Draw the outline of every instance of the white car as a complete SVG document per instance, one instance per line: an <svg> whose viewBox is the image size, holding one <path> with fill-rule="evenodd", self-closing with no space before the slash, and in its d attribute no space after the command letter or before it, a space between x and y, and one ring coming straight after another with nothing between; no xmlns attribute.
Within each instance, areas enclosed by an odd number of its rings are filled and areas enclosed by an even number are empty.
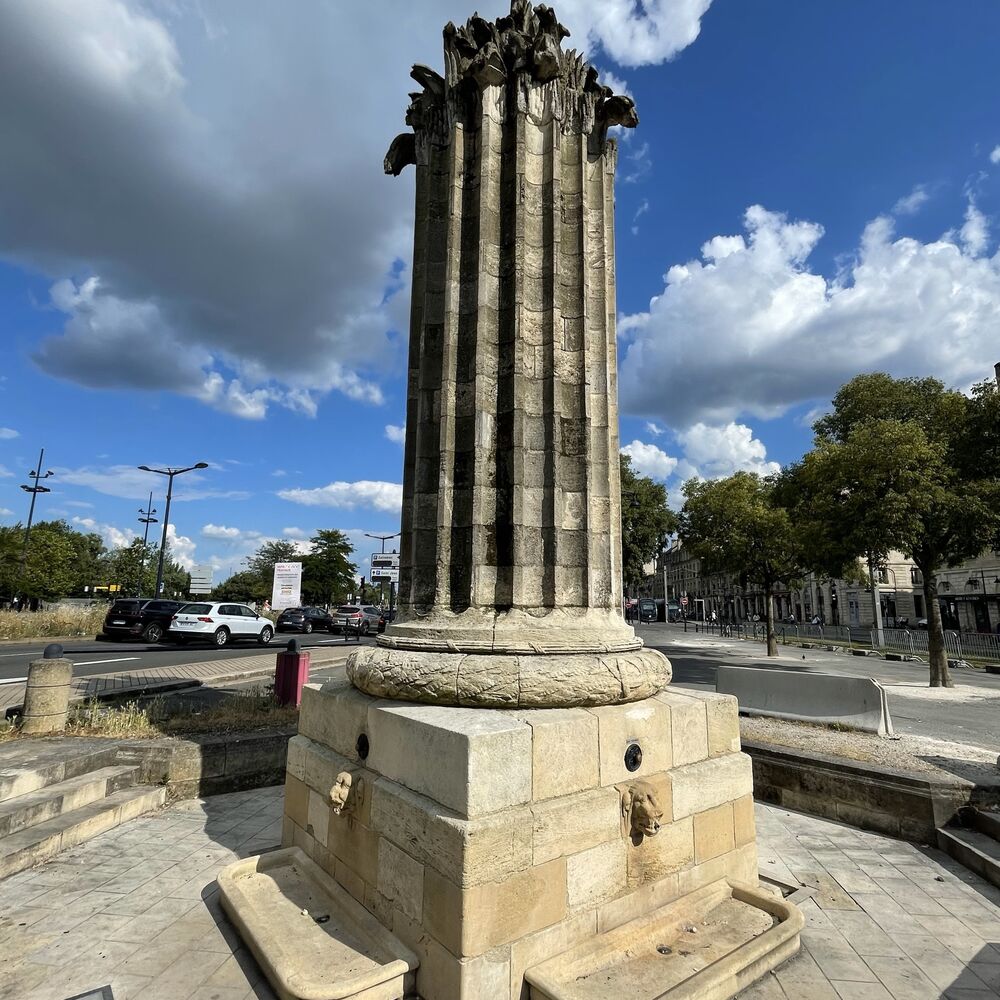
<svg viewBox="0 0 1000 1000"><path fill-rule="evenodd" d="M197 639L210 641L221 648L238 639L254 639L261 645L268 645L274 634L274 627L270 619L259 615L248 606L239 604L207 603L187 603L173 615L165 640L182 643Z"/></svg>

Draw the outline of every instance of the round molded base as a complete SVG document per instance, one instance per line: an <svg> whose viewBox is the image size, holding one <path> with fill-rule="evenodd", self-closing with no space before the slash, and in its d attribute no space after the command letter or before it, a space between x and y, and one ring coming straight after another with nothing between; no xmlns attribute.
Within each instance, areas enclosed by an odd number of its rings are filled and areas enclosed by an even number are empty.
<svg viewBox="0 0 1000 1000"><path fill-rule="evenodd" d="M505 655L493 653L429 652L375 646L358 648L347 660L347 676L356 688L375 697L434 704L474 707L513 708L555 708L610 705L642 700L653 696L669 684L672 673L668 659L656 650L644 649L614 653L582 653Z"/></svg>

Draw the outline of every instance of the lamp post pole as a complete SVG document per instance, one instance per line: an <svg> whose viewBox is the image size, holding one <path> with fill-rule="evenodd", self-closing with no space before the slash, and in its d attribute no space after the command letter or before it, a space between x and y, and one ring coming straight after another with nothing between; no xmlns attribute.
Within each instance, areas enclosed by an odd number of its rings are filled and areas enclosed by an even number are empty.
<svg viewBox="0 0 1000 1000"><path fill-rule="evenodd" d="M181 468L154 469L144 465L138 466L139 470L167 476L168 482L161 540L154 597L159 598L162 589L165 554L167 542L173 480L175 476L188 472L208 468L208 463L200 462L192 466Z"/></svg>
<svg viewBox="0 0 1000 1000"><path fill-rule="evenodd" d="M40 485L40 481L53 476L51 469L42 474L42 470L44 454L44 447L40 451L38 463L35 470L29 471L29 476L33 481L33 485L21 484L21 489L31 494L31 498L23 545L17 584L15 588L15 594L19 597L19 592L25 569L29 547L30 536L37 494L51 492L50 488ZM24 605L19 601L19 608Z"/></svg>
<svg viewBox="0 0 1000 1000"><path fill-rule="evenodd" d="M156 509L152 507L152 492L151 490L146 509L140 509L138 521L144 524L143 547L140 563L137 585L137 592L136 597L141 596L142 584L142 575L144 570L145 558L145 550L148 543L149 524L156 523L158 519L152 516L156 513Z"/></svg>

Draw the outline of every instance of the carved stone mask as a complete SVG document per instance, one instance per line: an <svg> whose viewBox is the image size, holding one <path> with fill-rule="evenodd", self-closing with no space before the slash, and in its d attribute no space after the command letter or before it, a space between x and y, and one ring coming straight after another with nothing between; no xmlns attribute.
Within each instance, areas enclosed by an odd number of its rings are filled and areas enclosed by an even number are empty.
<svg viewBox="0 0 1000 1000"><path fill-rule="evenodd" d="M336 781L329 793L329 800L335 814L339 815L347 801L352 785L352 775L347 771L338 773Z"/></svg>
<svg viewBox="0 0 1000 1000"><path fill-rule="evenodd" d="M663 811L659 803L655 789L650 783L643 781L636 781L623 792L622 801L623 816L627 817L627 821L633 842L638 843L643 837L654 836L659 832Z"/></svg>

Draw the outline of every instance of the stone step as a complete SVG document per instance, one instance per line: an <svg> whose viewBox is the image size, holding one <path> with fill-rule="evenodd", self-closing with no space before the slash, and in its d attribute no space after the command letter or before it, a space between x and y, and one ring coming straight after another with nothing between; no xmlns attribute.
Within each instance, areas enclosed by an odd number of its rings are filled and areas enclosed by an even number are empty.
<svg viewBox="0 0 1000 1000"><path fill-rule="evenodd" d="M971 825L973 829L999 842L1000 842L1000 813L988 812L977 809L973 811L971 819Z"/></svg>
<svg viewBox="0 0 1000 1000"><path fill-rule="evenodd" d="M100 834L144 813L157 809L165 803L166 791L163 786L138 785L116 791L100 800L62 814L52 819L9 835L0 840L0 879L49 859L62 851Z"/></svg>
<svg viewBox="0 0 1000 1000"><path fill-rule="evenodd" d="M44 741L32 741L43 744L38 752L6 755L4 763L0 768L0 804L5 801L81 775L115 764L116 745L84 749L64 741L65 745L52 744L46 745Z"/></svg>
<svg viewBox="0 0 1000 1000"><path fill-rule="evenodd" d="M140 770L136 765L121 765L100 768L66 780L47 785L40 789L9 798L0 802L0 838L37 825L101 799L112 793L135 784Z"/></svg>
<svg viewBox="0 0 1000 1000"><path fill-rule="evenodd" d="M1000 887L1000 842L979 831L957 827L938 829L938 846L953 858L994 885Z"/></svg>

